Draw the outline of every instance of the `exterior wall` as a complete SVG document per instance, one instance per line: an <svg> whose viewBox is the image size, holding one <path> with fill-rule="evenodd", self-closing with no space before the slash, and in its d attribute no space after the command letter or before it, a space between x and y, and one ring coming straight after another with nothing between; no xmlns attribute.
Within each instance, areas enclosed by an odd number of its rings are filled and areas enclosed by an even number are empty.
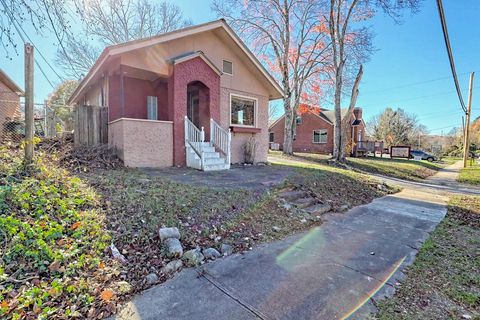
<svg viewBox="0 0 480 320"><path fill-rule="evenodd" d="M174 66L172 75L169 82L169 109L173 116L174 130L173 128L174 144L174 164L180 166L186 166L186 157L184 127L184 119L187 114L187 90L188 84L197 81L202 82L209 90L209 103L210 117L220 123L220 76L212 70L210 66L199 57L179 63Z"/></svg>
<svg viewBox="0 0 480 320"><path fill-rule="evenodd" d="M109 123L109 145L116 148L119 156L123 160L125 165L131 167L168 167L173 165L173 155L171 151L173 148L173 123L168 121L160 121L132 119L122 118Z"/></svg>
<svg viewBox="0 0 480 320"><path fill-rule="evenodd" d="M169 120L170 118L168 112L168 94L167 85L165 82L157 81L152 82L147 80L125 77L123 78L124 86L124 110L122 110L122 98L121 81L119 75L109 76L109 95L108 99L110 103L109 108L109 120L113 121L120 118L124 118L147 119L147 96L157 96L158 106L157 110L158 120Z"/></svg>
<svg viewBox="0 0 480 320"><path fill-rule="evenodd" d="M130 66L141 69L149 70L163 76L171 74L171 68L170 59L188 52L202 51L215 66L221 71L223 67L223 60L227 60L233 63L233 75L222 74L220 87L256 94L264 95L267 90L261 80L263 78L253 65L251 61L239 54L241 49L234 44L231 40L228 43L213 32L205 32L194 36L190 36L130 52L121 56L121 64Z"/></svg>
<svg viewBox="0 0 480 320"><path fill-rule="evenodd" d="M302 120L301 124L297 125L296 137L293 143L293 152L306 152L330 154L333 150L334 126L325 120L311 113L306 113L301 116ZM270 132L274 132L274 142L280 144L281 148L283 147L285 122L284 117L283 117L270 128ZM313 130L327 129L327 143L313 143Z"/></svg>
<svg viewBox="0 0 480 320"><path fill-rule="evenodd" d="M232 132L231 155L231 163L243 163L245 159L244 152L244 146L249 139L253 136L257 143L255 162L267 162L268 150L268 113L269 101L267 96L259 95L223 88L221 90L221 126L226 130L228 130L230 126L230 93L256 98L258 102L256 113L256 128L261 130L259 132L253 133Z"/></svg>
<svg viewBox="0 0 480 320"><path fill-rule="evenodd" d="M20 108L19 103L21 98L7 86L2 82L0 82L0 133L3 129L4 122L8 119L12 119L16 117L20 116Z"/></svg>

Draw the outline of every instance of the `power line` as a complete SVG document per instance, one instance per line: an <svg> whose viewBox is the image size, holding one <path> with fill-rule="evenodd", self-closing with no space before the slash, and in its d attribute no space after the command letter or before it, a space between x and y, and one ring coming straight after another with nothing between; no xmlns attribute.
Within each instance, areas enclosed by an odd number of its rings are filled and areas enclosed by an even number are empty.
<svg viewBox="0 0 480 320"><path fill-rule="evenodd" d="M411 87L421 85L438 81L443 80L450 79L453 77L451 76L446 76L448 77L443 77L426 80L417 82L410 83L392 87L376 90L370 91L366 91L362 92L362 94L369 93L374 93L385 92L393 90ZM464 73L460 73L460 75L464 75L469 73L470 72L466 72Z"/></svg>
<svg viewBox="0 0 480 320"><path fill-rule="evenodd" d="M21 26L21 25L15 17L16 16L12 16L13 18L20 27L26 37L32 44L36 50L45 62L60 80L63 81L65 80L53 67L39 49L34 43L33 41L26 32Z"/></svg>
<svg viewBox="0 0 480 320"><path fill-rule="evenodd" d="M415 97L401 100L398 100L392 103L391 102L387 104L393 105L402 103L410 101L417 100L421 99L434 97L444 95L448 95L452 93L454 93L457 91L451 91L447 92L442 92L420 96ZM380 104L374 104L372 105L367 105L363 107L369 107L380 106ZM469 89L466 89L462 91L466 91ZM480 88L480 87L474 87L476 88Z"/></svg>
<svg viewBox="0 0 480 320"><path fill-rule="evenodd" d="M4 7L7 14L7 16L12 24L14 26L22 41L25 43L27 42L25 38L20 30L21 29L26 36L26 32L25 32L20 24L17 27L16 21L13 15L7 6L6 2L4 0L0 0L2 3ZM39 69L42 74L50 85L54 88L56 88L55 87L46 74L41 66L35 58L35 63ZM33 42L32 41L32 45L36 48L33 44ZM42 57L43 55L39 52Z"/></svg>
<svg viewBox="0 0 480 320"><path fill-rule="evenodd" d="M456 89L457 93L461 106L465 113L467 113L467 111L460 88L454 62L453 55L448 34L447 25L445 16L442 3L442 0L437 0L437 5L441 22L443 34L445 42L452 74L453 76Z"/></svg>

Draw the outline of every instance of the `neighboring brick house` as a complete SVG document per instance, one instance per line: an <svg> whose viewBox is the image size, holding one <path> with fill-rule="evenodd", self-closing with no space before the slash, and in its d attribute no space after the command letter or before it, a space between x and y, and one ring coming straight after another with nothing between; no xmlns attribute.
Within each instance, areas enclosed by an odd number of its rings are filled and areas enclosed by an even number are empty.
<svg viewBox="0 0 480 320"><path fill-rule="evenodd" d="M24 91L0 68L0 131L3 131L5 122L11 120L15 119L21 115L20 110L20 97L24 97Z"/></svg>
<svg viewBox="0 0 480 320"><path fill-rule="evenodd" d="M160 35L107 47L89 72L69 99L69 103L79 106L86 105L108 107L108 143L116 148L127 166L146 167L187 166L203 170L219 170L229 168L231 163L242 163L246 160L244 147L253 137L256 142L256 152L254 162L266 162L268 151L268 108L270 100L280 99L283 95L283 90L224 20L217 21L189 27Z"/></svg>
<svg viewBox="0 0 480 320"><path fill-rule="evenodd" d="M334 111L317 108L309 108L307 111L297 117L297 122L296 133L294 138L293 147L293 152L305 152L329 154L333 153L334 126L335 118ZM364 141L365 135L365 125L362 119L362 108L354 108L353 112L349 115L350 119L350 124L348 132L349 143L354 142L354 146L359 141ZM269 129L269 142L280 145L280 150L283 150L285 123L285 118L283 115L271 125ZM342 109L342 119L346 116L347 109Z"/></svg>

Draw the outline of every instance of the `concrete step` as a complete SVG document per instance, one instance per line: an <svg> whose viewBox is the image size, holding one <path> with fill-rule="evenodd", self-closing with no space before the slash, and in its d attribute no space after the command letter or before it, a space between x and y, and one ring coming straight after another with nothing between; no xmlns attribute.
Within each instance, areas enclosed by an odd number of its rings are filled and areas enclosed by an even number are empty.
<svg viewBox="0 0 480 320"><path fill-rule="evenodd" d="M224 163L223 164L211 165L205 165L204 167L204 171L216 171L225 170L229 169L229 168L228 164Z"/></svg>
<svg viewBox="0 0 480 320"><path fill-rule="evenodd" d="M287 190L289 191L282 192L279 196L287 201L292 201L297 199L304 198L308 197L308 193L302 190Z"/></svg>
<svg viewBox="0 0 480 320"><path fill-rule="evenodd" d="M300 209L303 209L311 206L315 204L317 200L311 197L306 197L308 198L299 198L291 202L296 207Z"/></svg>
<svg viewBox="0 0 480 320"><path fill-rule="evenodd" d="M205 152L204 154L204 158L206 159L215 158L220 158L220 154L217 152Z"/></svg>
<svg viewBox="0 0 480 320"><path fill-rule="evenodd" d="M306 206L303 210L307 212L312 215L321 215L331 210L331 206L328 204L323 204L319 203L321 204L317 204L307 207Z"/></svg>
<svg viewBox="0 0 480 320"><path fill-rule="evenodd" d="M225 164L225 159L221 158L205 158L204 160L204 164L205 166L210 165L216 165Z"/></svg>

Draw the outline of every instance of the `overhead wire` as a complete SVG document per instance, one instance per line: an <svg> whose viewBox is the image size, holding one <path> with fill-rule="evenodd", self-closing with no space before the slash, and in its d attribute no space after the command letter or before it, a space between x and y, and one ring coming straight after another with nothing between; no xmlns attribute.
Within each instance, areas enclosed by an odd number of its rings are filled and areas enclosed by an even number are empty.
<svg viewBox="0 0 480 320"><path fill-rule="evenodd" d="M448 32L446 20L443 7L442 0L437 0L437 5L439 13L443 34L444 39L446 46L448 56L451 70L453 77L456 89L460 104L464 112L468 113L467 109L465 105L458 80L452 51L449 37Z"/></svg>
<svg viewBox="0 0 480 320"><path fill-rule="evenodd" d="M373 93L388 92L393 90L411 87L415 86L422 85L438 81L450 79L452 78L451 74L450 76L436 78L422 81L404 84L392 87L381 89L370 91L364 91L362 92L363 94L368 93ZM463 72L465 73L460 73L460 75L470 74L468 73L470 72Z"/></svg>
<svg viewBox="0 0 480 320"><path fill-rule="evenodd" d="M20 29L26 34L21 25L17 25L16 21L12 13L9 9L5 1L6 0L0 0L6 12L7 16L19 35L23 43L28 43L27 42L24 36L20 30ZM55 86L45 72L39 63L37 59L35 59L35 63L46 80L51 86L53 88L55 88ZM32 41L32 44L35 48L35 46Z"/></svg>

